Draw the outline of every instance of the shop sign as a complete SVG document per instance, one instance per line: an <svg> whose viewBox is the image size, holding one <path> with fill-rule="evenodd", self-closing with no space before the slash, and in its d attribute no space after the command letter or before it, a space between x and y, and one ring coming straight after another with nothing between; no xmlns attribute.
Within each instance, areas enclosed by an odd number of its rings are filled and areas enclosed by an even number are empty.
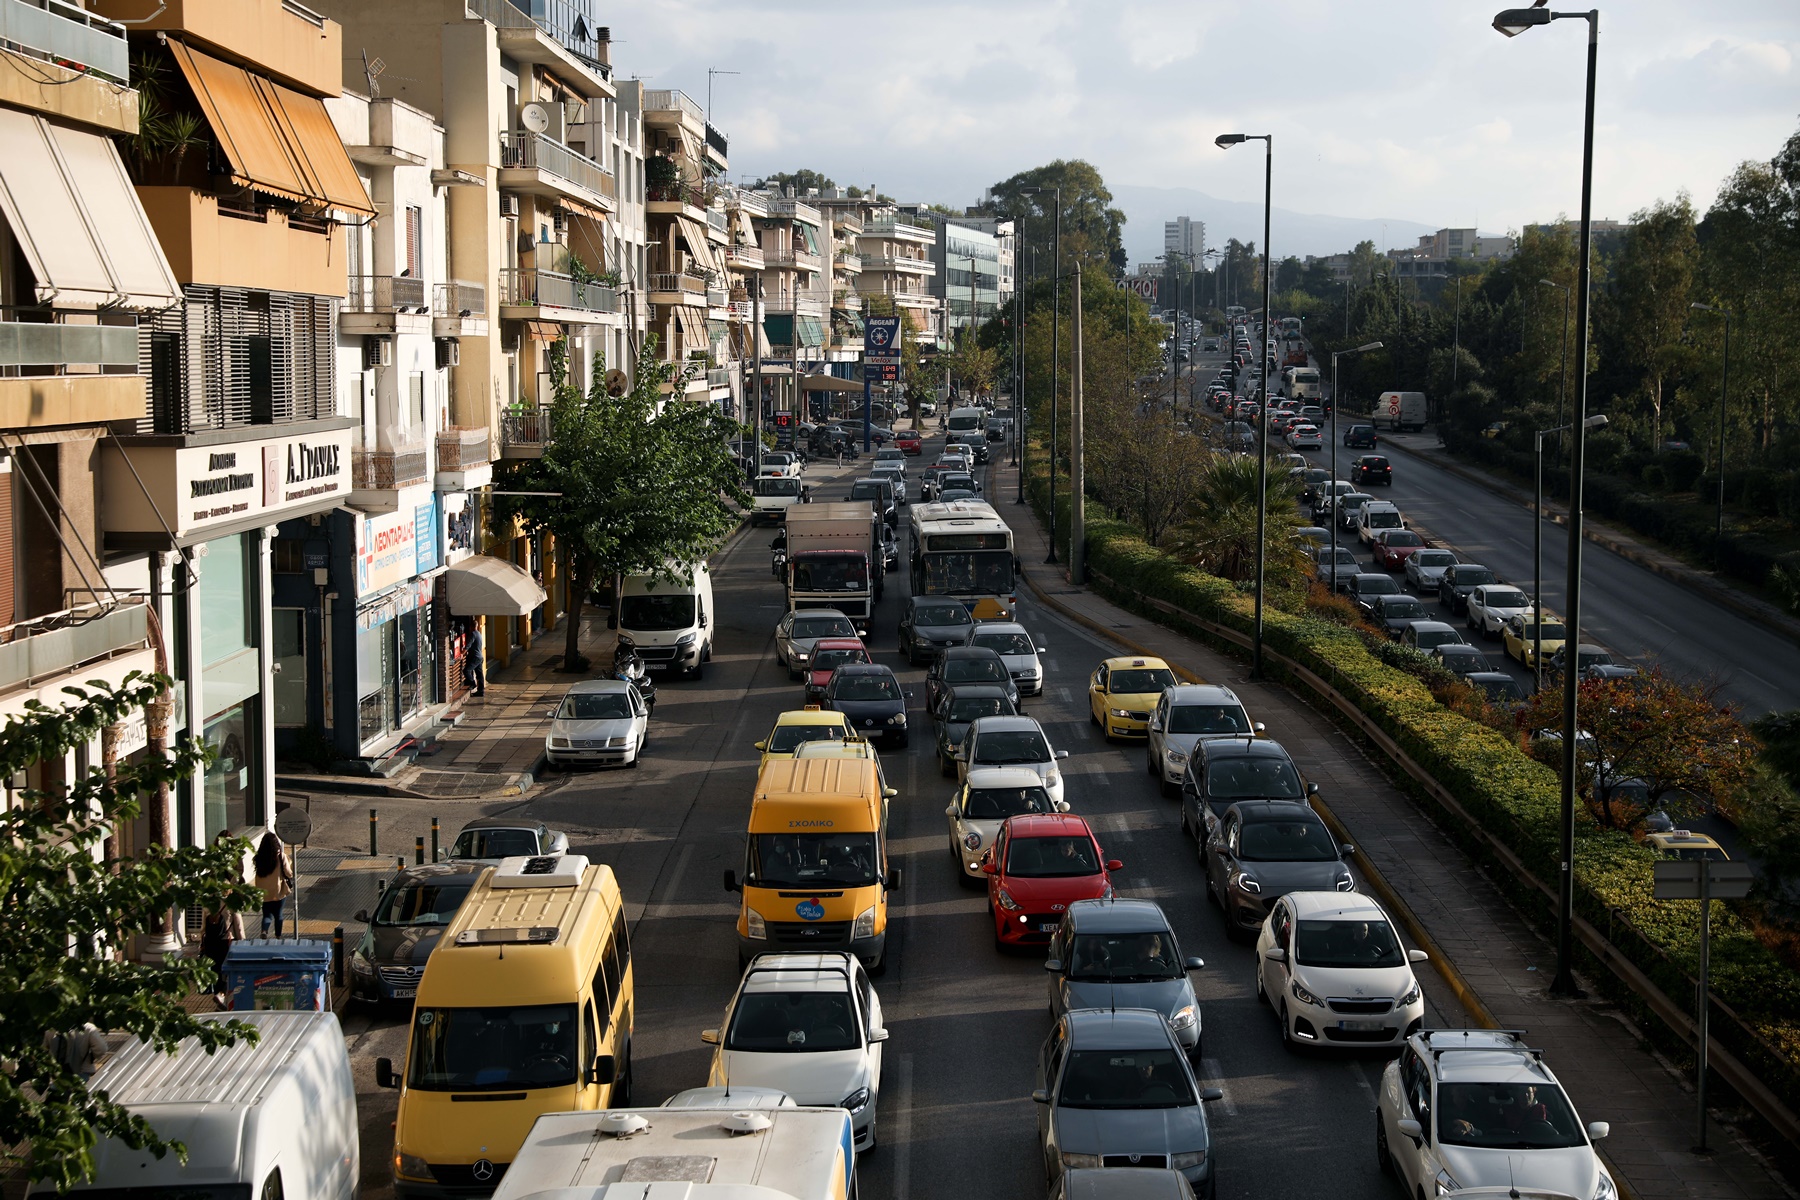
<svg viewBox="0 0 1800 1200"><path fill-rule="evenodd" d="M357 592L361 596L383 591L413 576L417 570L416 517L412 509L363 520L357 550Z"/></svg>
<svg viewBox="0 0 1800 1200"><path fill-rule="evenodd" d="M474 553L476 506L468 492L444 493L440 497L443 510L444 535L442 561L448 566L468 558Z"/></svg>
<svg viewBox="0 0 1800 1200"><path fill-rule="evenodd" d="M105 505L104 520L107 531L163 533L166 519L180 537L212 527L258 518L274 523L296 511L316 511L350 494L351 429L317 434L190 447L145 447L132 449L129 465L116 448L107 450L104 460L108 494L134 497L134 502ZM155 503L155 512L143 504L133 466Z"/></svg>
<svg viewBox="0 0 1800 1200"><path fill-rule="evenodd" d="M429 501L416 507L414 516L416 559L416 574L424 574L437 568L440 563L436 494Z"/></svg>

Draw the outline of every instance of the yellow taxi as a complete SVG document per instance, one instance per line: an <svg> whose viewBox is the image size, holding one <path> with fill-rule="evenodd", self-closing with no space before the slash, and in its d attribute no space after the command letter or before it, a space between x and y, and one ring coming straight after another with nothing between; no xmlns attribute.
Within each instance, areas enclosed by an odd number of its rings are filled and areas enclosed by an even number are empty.
<svg viewBox="0 0 1800 1200"><path fill-rule="evenodd" d="M1178 679L1164 660L1153 657L1117 657L1104 660L1091 677L1088 692L1091 722L1101 727L1107 740L1147 737L1149 718L1166 688L1177 685Z"/></svg>
<svg viewBox="0 0 1800 1200"><path fill-rule="evenodd" d="M802 709L782 712L768 736L754 745L762 754L758 769L773 759L791 759L800 745L810 741L824 740L845 741L855 737L844 714L811 706Z"/></svg>
<svg viewBox="0 0 1800 1200"><path fill-rule="evenodd" d="M1646 835L1646 844L1666 858L1693 861L1729 861L1729 855L1717 841L1709 836L1682 829L1675 829L1670 831Z"/></svg>
<svg viewBox="0 0 1800 1200"><path fill-rule="evenodd" d="M1502 627L1503 652L1530 669L1536 665L1537 639L1540 635L1535 615L1528 610L1507 620ZM1546 662L1564 645L1567 635L1566 625L1553 615L1545 614L1541 628L1542 652Z"/></svg>

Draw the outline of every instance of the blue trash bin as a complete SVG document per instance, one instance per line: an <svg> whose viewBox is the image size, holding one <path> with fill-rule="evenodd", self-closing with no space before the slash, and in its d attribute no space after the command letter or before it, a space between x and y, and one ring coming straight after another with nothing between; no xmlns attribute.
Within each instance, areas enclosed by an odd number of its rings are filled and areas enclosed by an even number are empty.
<svg viewBox="0 0 1800 1200"><path fill-rule="evenodd" d="M328 983L332 962L332 947L330 941L298 938L250 938L235 942L229 950L223 968L230 1009L240 1011L269 1010L327 1011Z"/></svg>

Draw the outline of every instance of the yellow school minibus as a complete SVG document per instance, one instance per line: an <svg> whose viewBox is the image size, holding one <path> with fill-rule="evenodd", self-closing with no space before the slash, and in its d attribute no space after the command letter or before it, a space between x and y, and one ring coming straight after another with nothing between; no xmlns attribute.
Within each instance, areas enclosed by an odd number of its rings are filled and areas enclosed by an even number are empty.
<svg viewBox="0 0 1800 1200"><path fill-rule="evenodd" d="M539 1114L619 1106L629 1102L634 1004L630 950L622 896L611 867L568 854L504 859L476 882L432 953L419 984L404 1072L397 1075L390 1060L377 1060L377 1083L400 1089L393 1162L396 1194L404 1200L461 1200L493 1191Z"/></svg>
<svg viewBox="0 0 1800 1200"><path fill-rule="evenodd" d="M873 758L831 758L772 759L762 767L751 804L743 879L728 869L724 876L725 889L743 893L737 925L740 968L758 953L784 951L847 950L854 952L873 975L884 970L889 894L900 887L900 869L888 864L886 840L886 791Z"/></svg>

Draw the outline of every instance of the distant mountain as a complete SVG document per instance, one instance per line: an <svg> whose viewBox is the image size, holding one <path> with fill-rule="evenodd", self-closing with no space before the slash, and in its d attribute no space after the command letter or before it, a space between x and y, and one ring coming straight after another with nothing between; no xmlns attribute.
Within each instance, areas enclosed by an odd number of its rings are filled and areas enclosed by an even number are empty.
<svg viewBox="0 0 1800 1200"><path fill-rule="evenodd" d="M1205 222L1208 248L1221 247L1229 237L1262 245L1263 213L1262 203L1223 200L1191 188L1166 188L1111 184L1115 204L1128 216L1123 238L1132 265L1150 261L1163 252L1163 222L1183 215ZM1441 226L1394 218L1351 218L1299 212L1276 205L1271 212L1271 250L1278 258L1328 255L1352 249L1359 241L1372 240L1381 249L1415 245L1419 236L1435 233Z"/></svg>

